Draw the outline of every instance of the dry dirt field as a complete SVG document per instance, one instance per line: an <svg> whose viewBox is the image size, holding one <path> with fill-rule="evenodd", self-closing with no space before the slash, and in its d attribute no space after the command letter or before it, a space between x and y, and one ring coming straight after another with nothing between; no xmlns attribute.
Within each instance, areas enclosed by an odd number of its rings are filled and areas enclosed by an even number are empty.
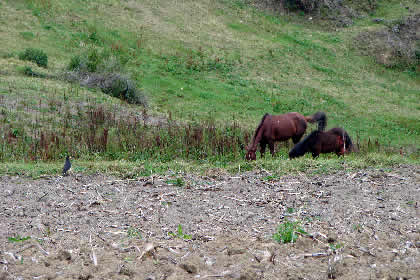
<svg viewBox="0 0 420 280"><path fill-rule="evenodd" d="M340 171L334 174L312 176L301 174L274 178L266 171L246 173L234 175L211 172L206 176L179 174L125 180L97 175L73 174L69 176L31 179L14 176L0 176L0 279L273 279L420 279L420 166L400 166L387 170L372 169ZM296 243L280 244L272 239L278 225L286 221L301 221L301 226L308 234L301 234ZM177 232L180 224L182 232Z"/></svg>

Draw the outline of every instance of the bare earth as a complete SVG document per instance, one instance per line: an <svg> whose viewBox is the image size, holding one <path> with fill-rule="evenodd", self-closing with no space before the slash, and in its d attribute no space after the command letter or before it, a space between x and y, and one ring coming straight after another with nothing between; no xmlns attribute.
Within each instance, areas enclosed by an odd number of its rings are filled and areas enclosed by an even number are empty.
<svg viewBox="0 0 420 280"><path fill-rule="evenodd" d="M420 166L401 166L388 170L341 171L335 174L314 176L302 174L267 180L270 174L265 171L232 175L209 172L208 177L179 174L142 178L135 180L122 180L110 177L73 174L69 176L37 179L4 176L0 178L0 279L272 279L420 279ZM280 223L286 221L301 220L301 227L309 234L300 236L296 243L281 244L274 241L272 237ZM177 231L179 224L183 233ZM177 184L175 178L182 178Z"/></svg>

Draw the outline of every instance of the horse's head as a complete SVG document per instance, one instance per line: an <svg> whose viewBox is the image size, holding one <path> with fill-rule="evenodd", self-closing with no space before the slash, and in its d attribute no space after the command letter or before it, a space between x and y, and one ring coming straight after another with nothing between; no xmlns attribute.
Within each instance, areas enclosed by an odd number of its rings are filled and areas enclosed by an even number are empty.
<svg viewBox="0 0 420 280"><path fill-rule="evenodd" d="M256 160L256 149L248 148L247 149L246 159L248 160Z"/></svg>

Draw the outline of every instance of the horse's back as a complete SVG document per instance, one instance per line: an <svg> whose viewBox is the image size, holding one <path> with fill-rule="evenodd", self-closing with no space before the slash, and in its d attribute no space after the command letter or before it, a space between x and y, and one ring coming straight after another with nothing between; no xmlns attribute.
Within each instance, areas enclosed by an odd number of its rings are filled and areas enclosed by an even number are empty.
<svg viewBox="0 0 420 280"><path fill-rule="evenodd" d="M286 140L296 135L301 135L305 132L306 128L306 122L303 116L296 112L292 112L279 115L271 115L271 131L273 139L277 140L282 141Z"/></svg>

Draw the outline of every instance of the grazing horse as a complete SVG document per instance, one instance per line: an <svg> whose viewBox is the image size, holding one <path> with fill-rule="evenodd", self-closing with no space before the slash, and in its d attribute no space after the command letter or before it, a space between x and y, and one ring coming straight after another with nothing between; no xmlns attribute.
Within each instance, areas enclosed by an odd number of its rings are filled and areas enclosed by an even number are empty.
<svg viewBox="0 0 420 280"><path fill-rule="evenodd" d="M314 131L302 141L295 145L289 153L289 158L293 158L302 156L306 153L311 151L313 158L315 158L321 153L328 153L335 152L339 156L343 154L352 150L352 144L351 139L345 130L341 128L334 128L327 131L320 131L318 130Z"/></svg>
<svg viewBox="0 0 420 280"><path fill-rule="evenodd" d="M256 153L258 142L260 146L261 157L265 154L266 145L268 144L272 156L274 156L274 145L275 141L285 141L291 138L295 144L299 142L305 132L307 126L307 122L313 123L318 121L318 130L323 131L326 125L326 116L324 112L318 112L311 116L306 117L296 112L286 113L287 114L276 115L265 114L262 119L255 132L252 142L247 149L246 160L256 160Z"/></svg>

